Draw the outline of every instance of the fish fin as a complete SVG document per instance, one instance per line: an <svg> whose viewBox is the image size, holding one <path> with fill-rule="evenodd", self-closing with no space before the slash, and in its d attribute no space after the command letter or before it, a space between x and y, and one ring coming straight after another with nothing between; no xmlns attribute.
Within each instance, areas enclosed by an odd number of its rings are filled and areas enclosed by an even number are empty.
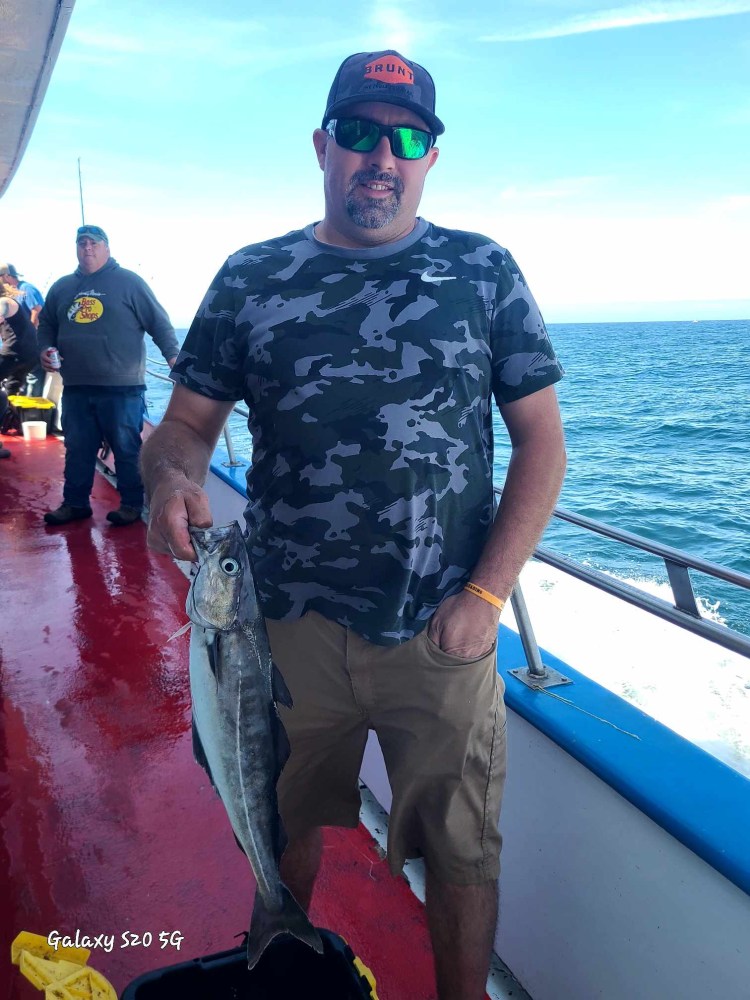
<svg viewBox="0 0 750 1000"><path fill-rule="evenodd" d="M266 948L277 935L289 934L311 947L319 954L323 954L323 943L317 930L313 925L290 891L282 883L281 888L283 901L281 910L271 913L266 907L260 894L256 891L255 900L249 933L247 939L247 948L248 968L252 969L256 965Z"/></svg>
<svg viewBox="0 0 750 1000"><path fill-rule="evenodd" d="M220 633L216 630L206 646L207 655L210 669L218 684L221 680L220 674L221 658L220 642L221 638Z"/></svg>
<svg viewBox="0 0 750 1000"><path fill-rule="evenodd" d="M170 636L167 640L168 642L173 640L178 637L186 633L192 626L192 621L188 620L184 625Z"/></svg>
<svg viewBox="0 0 750 1000"><path fill-rule="evenodd" d="M192 746L194 759L206 773L211 783L212 787L216 790L216 788L211 771L194 717L192 723Z"/></svg>
<svg viewBox="0 0 750 1000"><path fill-rule="evenodd" d="M273 663L272 680L272 690L274 701L288 708L293 708L293 699L284 680L283 676L277 666Z"/></svg>

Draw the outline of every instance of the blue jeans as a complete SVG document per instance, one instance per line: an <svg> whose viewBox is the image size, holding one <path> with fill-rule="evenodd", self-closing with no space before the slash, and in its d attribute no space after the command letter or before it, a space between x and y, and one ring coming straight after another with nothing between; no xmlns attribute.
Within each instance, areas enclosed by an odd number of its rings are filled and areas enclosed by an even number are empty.
<svg viewBox="0 0 750 1000"><path fill-rule="evenodd" d="M109 392L105 390L94 392L64 391L61 423L66 447L63 502L71 506L88 507L95 471L97 453L104 439L111 447L122 505L142 509L145 494L138 466L145 405L145 392L137 389L126 392Z"/></svg>

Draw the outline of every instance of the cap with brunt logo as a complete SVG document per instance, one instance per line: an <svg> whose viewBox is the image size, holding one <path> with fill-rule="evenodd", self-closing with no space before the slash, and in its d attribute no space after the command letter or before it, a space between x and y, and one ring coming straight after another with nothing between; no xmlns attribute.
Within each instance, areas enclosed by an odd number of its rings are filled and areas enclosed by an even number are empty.
<svg viewBox="0 0 750 1000"><path fill-rule="evenodd" d="M381 52L361 53L350 56L341 64L331 87L322 124L324 128L330 120L345 112L352 105L363 102L380 102L395 105L412 110L423 118L434 135L442 134L445 130L444 125L435 114L435 87L431 75L421 65L406 59L393 49Z"/></svg>

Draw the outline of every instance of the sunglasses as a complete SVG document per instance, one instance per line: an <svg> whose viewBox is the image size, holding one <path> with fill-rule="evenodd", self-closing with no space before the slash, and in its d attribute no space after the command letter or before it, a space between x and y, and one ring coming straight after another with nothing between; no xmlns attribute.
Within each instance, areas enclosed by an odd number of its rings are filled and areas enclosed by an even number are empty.
<svg viewBox="0 0 750 1000"><path fill-rule="evenodd" d="M434 141L433 135L424 130L408 126L387 126L370 120L358 118L341 118L329 120L326 130L342 148L356 152L368 153L373 151L384 135L388 137L393 155L400 159L411 160L421 159L428 153Z"/></svg>

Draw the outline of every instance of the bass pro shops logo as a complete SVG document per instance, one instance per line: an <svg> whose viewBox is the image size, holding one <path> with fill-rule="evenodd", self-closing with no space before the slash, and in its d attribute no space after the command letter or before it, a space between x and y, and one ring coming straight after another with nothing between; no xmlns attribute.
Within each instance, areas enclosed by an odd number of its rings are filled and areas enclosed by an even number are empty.
<svg viewBox="0 0 750 1000"><path fill-rule="evenodd" d="M80 295L74 300L67 313L67 319L82 324L96 322L103 314L104 308L102 302L97 298L90 295Z"/></svg>

